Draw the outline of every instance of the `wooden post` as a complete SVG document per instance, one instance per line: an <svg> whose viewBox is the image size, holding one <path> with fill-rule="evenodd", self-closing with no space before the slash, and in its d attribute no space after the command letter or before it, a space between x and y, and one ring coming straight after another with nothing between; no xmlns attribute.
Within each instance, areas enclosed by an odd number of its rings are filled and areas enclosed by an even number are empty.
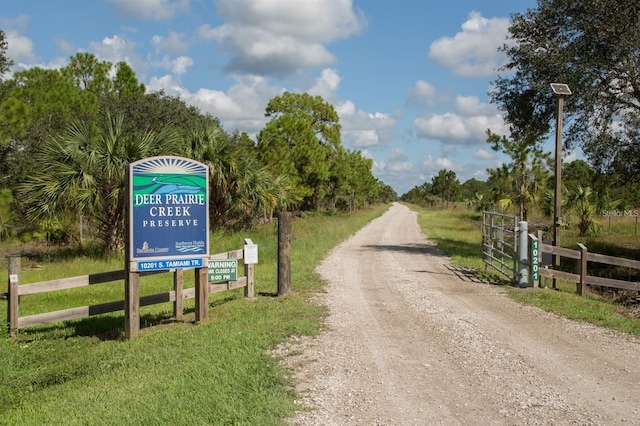
<svg viewBox="0 0 640 426"><path fill-rule="evenodd" d="M580 258L577 265L578 269L577 273L580 275L579 281L576 285L576 290L578 295L582 296L586 296L586 288L587 266L587 247L582 244L583 243L578 243L578 249L580 252Z"/></svg>
<svg viewBox="0 0 640 426"><path fill-rule="evenodd" d="M127 340L138 337L140 328L140 319L139 315L140 305L140 295L139 291L140 283L140 273L136 271L132 271L131 240L131 224L130 220L131 210L131 185L127 184L125 188L125 198L127 201L125 204L125 300L124 306L125 328L125 337ZM130 163L126 168L127 183L131 181L131 177L132 169Z"/></svg>
<svg viewBox="0 0 640 426"><path fill-rule="evenodd" d="M9 262L8 267L8 299L7 320L11 337L17 338L19 313L19 284L20 280L21 258L18 256L10 256L8 259Z"/></svg>
<svg viewBox="0 0 640 426"><path fill-rule="evenodd" d="M493 261L494 233L495 235L494 228L494 216L490 214L489 219L490 219L489 232L488 250L489 262L489 266L493 266Z"/></svg>
<svg viewBox="0 0 640 426"><path fill-rule="evenodd" d="M278 215L278 296L284 296L289 294L291 290L291 212L280 212Z"/></svg>
<svg viewBox="0 0 640 426"><path fill-rule="evenodd" d="M174 287L175 299L173 309L174 318L177 320L183 320L183 303L184 299L183 294L183 269L176 269L174 272Z"/></svg>
<svg viewBox="0 0 640 426"><path fill-rule="evenodd" d="M125 272L125 337L127 340L138 337L140 328L140 322L139 311L140 305L139 284L140 274L137 272L131 272L130 262L127 262L127 268Z"/></svg>
<svg viewBox="0 0 640 426"><path fill-rule="evenodd" d="M540 246L539 255L539 265L544 268L547 269L547 265L543 265L542 258L542 244L544 244L544 236L543 231L539 229L537 232L537 238L539 242ZM547 278L548 277L542 277L542 282L540 282L540 286L545 288L548 287Z"/></svg>
<svg viewBox="0 0 640 426"><path fill-rule="evenodd" d="M201 268L195 268L195 311L196 321L201 322L206 322L209 318L209 299L208 266Z"/></svg>
<svg viewBox="0 0 640 426"><path fill-rule="evenodd" d="M254 270L255 264L245 264L244 267L245 274L247 281L246 285L244 289L244 296L250 299L255 299L255 287L254 274Z"/></svg>

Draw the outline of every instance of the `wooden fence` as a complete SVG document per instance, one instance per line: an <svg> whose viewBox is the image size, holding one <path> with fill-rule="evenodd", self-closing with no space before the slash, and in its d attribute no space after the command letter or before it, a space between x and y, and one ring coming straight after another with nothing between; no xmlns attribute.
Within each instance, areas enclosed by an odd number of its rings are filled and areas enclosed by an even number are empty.
<svg viewBox="0 0 640 426"><path fill-rule="evenodd" d="M20 285L20 257L9 257L9 278L8 292L0 295L8 300L7 315L9 330L12 335L16 334L18 329L39 325L89 317L95 315L119 311L123 311L125 307L125 300L116 301L20 317L19 312L20 297L105 283L125 280L125 270L121 270ZM163 273L173 273L174 290L166 292L140 297L140 306L147 306L162 303L173 302L173 314L176 319L183 319L183 301L196 297L195 288L183 289L183 269L141 272L140 276L145 276ZM245 287L245 297L254 298L254 264L244 264L245 276L239 277L235 280L206 285L209 294ZM233 251L210 255L209 260L236 259L244 259L243 249ZM250 239L245 239L245 243L252 244Z"/></svg>
<svg viewBox="0 0 640 426"><path fill-rule="evenodd" d="M539 251L538 260L541 264L542 253L547 253L577 260L576 272L572 273L564 271L542 268L539 269L540 275L545 277L561 279L576 283L576 292L583 297L586 293L586 286L590 285L630 290L635 291L640 291L640 283L636 282L588 275L588 263L592 262L615 266L627 267L634 269L640 269L640 261L595 253L588 252L587 247L579 242L576 250L551 245L543 243L536 235L529 234L530 239L539 242Z"/></svg>

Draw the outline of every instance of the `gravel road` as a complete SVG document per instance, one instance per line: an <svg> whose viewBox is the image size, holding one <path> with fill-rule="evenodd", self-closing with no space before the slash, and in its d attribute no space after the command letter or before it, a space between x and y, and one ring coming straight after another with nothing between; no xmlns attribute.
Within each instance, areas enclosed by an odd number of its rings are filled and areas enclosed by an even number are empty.
<svg viewBox="0 0 640 426"><path fill-rule="evenodd" d="M387 212L334 249L317 270L328 283L327 293L318 295L317 301L330 307L325 330L316 338L295 340L278 349L285 366L291 370L302 398L299 402L305 408L288 421L293 425L458 425L640 425L640 341L598 327L563 319L535 308L523 306L511 301L500 287L476 282L451 265L449 261L419 230L416 212L395 203Z"/></svg>

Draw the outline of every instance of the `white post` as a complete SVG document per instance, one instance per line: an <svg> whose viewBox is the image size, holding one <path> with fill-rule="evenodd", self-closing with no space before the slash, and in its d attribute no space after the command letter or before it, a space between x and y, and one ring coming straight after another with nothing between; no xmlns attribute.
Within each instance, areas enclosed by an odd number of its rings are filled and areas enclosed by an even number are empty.
<svg viewBox="0 0 640 426"><path fill-rule="evenodd" d="M526 288L528 285L528 238L528 224L525 220L518 223L518 258L519 262L518 283L519 288Z"/></svg>

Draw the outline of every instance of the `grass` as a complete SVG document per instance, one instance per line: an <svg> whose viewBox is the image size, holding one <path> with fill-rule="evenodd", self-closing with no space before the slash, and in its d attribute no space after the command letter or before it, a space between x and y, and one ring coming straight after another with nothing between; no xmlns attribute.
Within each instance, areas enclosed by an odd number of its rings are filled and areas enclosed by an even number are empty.
<svg viewBox="0 0 640 426"><path fill-rule="evenodd" d="M286 297L277 297L277 226L272 223L242 234L217 233L211 236L212 254L240 248L245 237L251 238L259 247L259 263L255 270L257 298L252 301L244 298L242 289L214 294L210 298L210 321L200 324L193 322L193 301L185 301L186 319L180 322L171 321L171 303L141 308L141 331L139 339L123 340L124 321L122 312L21 330L17 339L11 340L3 328L0 336L0 424L24 425L43 424L152 424L279 425L297 409L290 377L267 352L293 335L315 335L321 328L326 309L310 302L311 295L323 290L323 284L313 269L330 249L386 210L386 205L377 207L348 216L317 216L293 220L292 293ZM25 283L123 268L121 258L101 259L48 256L34 261L23 259L21 282ZM52 293L47 297L25 296L21 304L21 315L123 299L123 282ZM169 273L142 278L141 293L148 294L172 289L172 279ZM186 286L192 285L194 275L185 272ZM1 303L0 314L6 319L6 303ZM0 274L7 274L6 263L3 259Z"/></svg>
<svg viewBox="0 0 640 426"><path fill-rule="evenodd" d="M246 236L259 245L259 263L256 268L256 301L245 300L242 289L210 295L210 321L198 325L193 320L193 301L186 301L186 320L181 322L172 321L170 303L141 308L141 334L137 340L123 340L123 314L117 313L21 330L18 339L11 340L3 327L0 336L0 424L24 425L41 424L152 424L279 425L297 409L291 379L267 351L294 335L314 335L321 330L326 308L310 303L310 297L324 288L314 268L330 249L386 210L386 205L349 216L315 216L293 220L292 295L277 298L277 230L275 222L243 234L217 233L211 236L212 254L240 248ZM575 284L560 283L557 290L525 290L505 286L515 300L569 317L633 334L640 334L640 322L629 318L624 309L593 296L582 298L575 295ZM419 214L419 222L426 235L453 258L457 265L482 272L480 215L460 207L450 210L422 209L412 206ZM123 268L123 258L99 259L88 256L52 254L24 260L21 281L25 283ZM117 282L54 293L47 296L26 296L22 302L22 315L123 299L123 283ZM142 278L141 293L146 294L170 290L172 286L171 274L163 274ZM193 274L185 273L186 287L193 285ZM0 274L7 275L5 259L0 259ZM6 318L6 303L0 303L0 315Z"/></svg>
<svg viewBox="0 0 640 426"><path fill-rule="evenodd" d="M491 281L499 281L499 277L490 271L485 272L484 264L482 260L482 250L481 246L482 234L482 214L474 212L459 206L444 210L439 209L423 208L412 205L409 207L419 212L418 220L423 233L428 236L429 240L437 244L439 248L452 258L453 263L461 267L473 270L478 276Z"/></svg>
<svg viewBox="0 0 640 426"><path fill-rule="evenodd" d="M593 293L583 297L577 296L575 283L564 282L559 279L556 290L547 289L521 289L509 286L502 282L511 298L521 303L535 306L565 317L594 324L634 335L640 335L640 322L631 315L627 306L612 303ZM457 206L448 210L430 209L410 206L419 212L419 223L424 233L452 258L453 263L459 266L474 269L478 275L491 279L497 279L494 275L485 273L481 247L481 214L473 212L465 207ZM608 247L608 254L626 252L629 256L629 250L638 250L638 239L632 247L628 239L621 239L617 236L610 236L591 241L590 250L597 252L596 247ZM572 244L575 237L568 233L567 240Z"/></svg>

